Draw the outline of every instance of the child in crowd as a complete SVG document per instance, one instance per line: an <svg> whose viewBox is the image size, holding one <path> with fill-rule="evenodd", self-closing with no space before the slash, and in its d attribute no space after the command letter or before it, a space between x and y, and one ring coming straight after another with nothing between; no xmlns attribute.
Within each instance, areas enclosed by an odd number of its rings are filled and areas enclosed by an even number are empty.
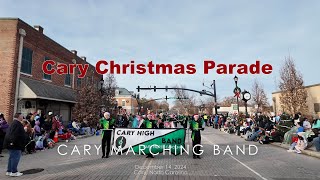
<svg viewBox="0 0 320 180"><path fill-rule="evenodd" d="M304 136L304 132L299 132L298 135L297 141L296 139L291 145L288 151L289 152L295 152L299 154L300 154L302 150L306 149L307 145L307 141L305 137Z"/></svg>
<svg viewBox="0 0 320 180"><path fill-rule="evenodd" d="M269 132L263 131L262 130L261 135L259 138L259 143L262 144L269 144L270 140L270 137Z"/></svg>
<svg viewBox="0 0 320 180"><path fill-rule="evenodd" d="M46 135L46 131L42 130L40 134L35 138L36 144L35 149L38 150L44 150L47 146Z"/></svg>
<svg viewBox="0 0 320 180"><path fill-rule="evenodd" d="M40 136L41 134L40 121L36 120L35 123L34 130L35 136Z"/></svg>

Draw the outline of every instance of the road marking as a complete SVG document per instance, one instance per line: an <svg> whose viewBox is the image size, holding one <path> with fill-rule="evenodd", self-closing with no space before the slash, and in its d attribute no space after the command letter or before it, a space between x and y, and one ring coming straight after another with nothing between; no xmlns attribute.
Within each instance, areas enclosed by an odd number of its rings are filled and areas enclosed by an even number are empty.
<svg viewBox="0 0 320 180"><path fill-rule="evenodd" d="M227 153L226 154L242 165L252 172L258 176L262 179L264 180L268 180L268 179L264 177L260 174L245 164L236 158L234 156ZM205 140L209 142L213 145L215 144L209 140L209 139L204 136L201 136L205 139L207 139ZM221 148L218 148L222 151L225 151Z"/></svg>
<svg viewBox="0 0 320 180"><path fill-rule="evenodd" d="M153 160L154 159L151 159L147 167L147 172L149 172L149 167L151 164ZM147 175L148 175L148 173L144 173L144 177L143 175L142 180L145 180Z"/></svg>
<svg viewBox="0 0 320 180"><path fill-rule="evenodd" d="M138 180L140 175L139 173L138 173L135 178L135 180ZM142 167L144 167L148 159L146 159L143 164Z"/></svg>

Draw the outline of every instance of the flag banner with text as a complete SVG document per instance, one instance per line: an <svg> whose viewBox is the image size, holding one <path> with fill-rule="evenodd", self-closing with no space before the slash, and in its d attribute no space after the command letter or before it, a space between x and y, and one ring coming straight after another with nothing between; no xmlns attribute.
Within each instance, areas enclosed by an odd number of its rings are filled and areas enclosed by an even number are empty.
<svg viewBox="0 0 320 180"><path fill-rule="evenodd" d="M170 153L176 155L180 154L183 150L180 148L185 148L185 140L186 132L184 128L160 129L140 129L120 128L116 128L114 132L114 138L113 149L118 152L122 152L133 153L142 155L145 154L153 154L162 153L165 149L165 153Z"/></svg>

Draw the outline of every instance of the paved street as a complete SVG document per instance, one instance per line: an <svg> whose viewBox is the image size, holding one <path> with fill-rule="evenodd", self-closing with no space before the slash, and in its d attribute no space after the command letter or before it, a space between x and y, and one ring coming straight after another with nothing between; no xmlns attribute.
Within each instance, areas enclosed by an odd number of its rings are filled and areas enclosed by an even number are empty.
<svg viewBox="0 0 320 180"><path fill-rule="evenodd" d="M123 155L122 156L114 155L107 159L101 159L100 155L96 155L96 151L93 145L100 145L100 136L96 136L65 143L69 148L61 147L61 152L69 154L65 156L58 155L57 149L43 151L30 155L24 155L18 169L21 171L34 168L44 168L44 171L36 174L25 175L20 179L118 179L116 180L125 179L139 180L152 179L235 179L241 179L245 180L256 179L292 180L297 179L320 179L320 160L312 157L287 152L283 149L269 145L261 145L255 142L247 142L235 135L230 135L215 129L207 128L203 132L202 141L204 153L201 160L193 159L191 155L184 154L180 156L159 155L152 159L148 159L143 156L135 156L131 154L127 156ZM250 145L248 144L256 145L259 150L257 154L252 156L248 155L248 146L246 146L246 155L240 154L236 156L235 145ZM0 179L12 179L4 176L6 168L7 158L7 153L4 158L0 158ZM83 144L91 144L93 149L90 150L91 156L83 154ZM220 155L214 155L215 152L213 148L214 143L220 146ZM78 147L81 155L77 154L70 155L75 144ZM223 154L227 145L230 145L233 155ZM175 176L167 174L177 174ZM191 142L190 139L185 142Z"/></svg>

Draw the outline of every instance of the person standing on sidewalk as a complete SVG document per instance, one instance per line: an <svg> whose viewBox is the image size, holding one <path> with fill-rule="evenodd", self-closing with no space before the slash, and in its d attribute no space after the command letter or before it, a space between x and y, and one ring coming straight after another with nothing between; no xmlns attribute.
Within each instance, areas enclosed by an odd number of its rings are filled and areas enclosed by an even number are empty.
<svg viewBox="0 0 320 180"><path fill-rule="evenodd" d="M193 158L196 159L196 158L201 159L200 154L199 156L200 152L201 136L200 130L204 130L204 128L202 126L204 121L203 120L199 120L199 115L194 115L194 119L190 122L190 128L192 132L191 136L192 140L193 152ZM195 147L196 146L198 147Z"/></svg>
<svg viewBox="0 0 320 180"><path fill-rule="evenodd" d="M9 176L16 177L21 176L24 174L19 172L18 173L17 167L20 160L21 154L25 147L25 132L24 128L22 124L23 117L20 113L16 113L14 116L14 120L9 128L7 133L5 137L5 143L4 141L5 148L6 146L9 151L9 157L7 170L6 175Z"/></svg>
<svg viewBox="0 0 320 180"><path fill-rule="evenodd" d="M100 119L100 125L102 129L103 127L102 134L102 158L107 158L109 157L110 149L112 147L110 147L112 131L111 129L114 127L114 119L111 119L110 114L109 112L105 112L104 115L105 116ZM106 150L107 147L107 152Z"/></svg>
<svg viewBox="0 0 320 180"><path fill-rule="evenodd" d="M4 117L4 114L0 113L0 157L4 157L2 156L2 152L4 141L4 137L5 139L6 132L9 126Z"/></svg>

